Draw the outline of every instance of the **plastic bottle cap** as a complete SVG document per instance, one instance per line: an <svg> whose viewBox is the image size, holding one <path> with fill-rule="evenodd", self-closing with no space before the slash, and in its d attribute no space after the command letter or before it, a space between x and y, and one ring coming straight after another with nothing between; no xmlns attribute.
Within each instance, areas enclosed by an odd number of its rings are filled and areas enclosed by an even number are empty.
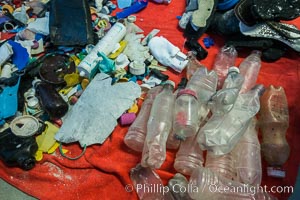
<svg viewBox="0 0 300 200"><path fill-rule="evenodd" d="M129 63L128 57L124 54L122 53L116 58L115 63L116 69L125 68Z"/></svg>
<svg viewBox="0 0 300 200"><path fill-rule="evenodd" d="M22 115L24 116L17 117L11 122L10 126L11 130L16 136L25 137L31 136L35 134L39 129L39 122L35 117L28 115Z"/></svg>
<svg viewBox="0 0 300 200"><path fill-rule="evenodd" d="M197 98L197 94L194 90L188 89L183 89L179 91L177 95L177 97L178 97L184 94L188 94L194 96L197 100L198 96Z"/></svg>
<svg viewBox="0 0 300 200"><path fill-rule="evenodd" d="M86 72L82 71L78 74L82 77L85 77L85 73Z"/></svg>
<svg viewBox="0 0 300 200"><path fill-rule="evenodd" d="M39 101L37 97L33 96L34 97L31 97L27 99L27 103L28 107L33 108L37 108L39 104Z"/></svg>
<svg viewBox="0 0 300 200"><path fill-rule="evenodd" d="M228 73L234 72L239 73L240 73L240 72L239 68L238 68L234 66L233 66L228 69Z"/></svg>
<svg viewBox="0 0 300 200"><path fill-rule="evenodd" d="M134 61L130 63L129 66L129 70L131 74L136 75L143 75L145 73L146 69L145 63L138 61Z"/></svg>
<svg viewBox="0 0 300 200"><path fill-rule="evenodd" d="M169 80L167 80L167 82L166 80L164 84L168 84L173 86L175 89L175 83L173 81Z"/></svg>
<svg viewBox="0 0 300 200"><path fill-rule="evenodd" d="M133 23L136 21L136 16L132 15L131 15L127 17L128 22Z"/></svg>

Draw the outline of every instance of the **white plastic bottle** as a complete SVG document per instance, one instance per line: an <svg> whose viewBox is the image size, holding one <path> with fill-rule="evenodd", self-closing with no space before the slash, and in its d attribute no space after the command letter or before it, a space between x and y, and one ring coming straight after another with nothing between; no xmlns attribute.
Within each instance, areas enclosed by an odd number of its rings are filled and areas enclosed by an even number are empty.
<svg viewBox="0 0 300 200"><path fill-rule="evenodd" d="M116 22L106 34L95 46L89 54L82 60L78 66L78 69L80 76L85 77L89 77L92 71L101 60L101 57L98 56L98 53L101 52L106 55L107 55L113 51L117 43L121 41L121 39L125 36L126 32L126 28L122 23Z"/></svg>

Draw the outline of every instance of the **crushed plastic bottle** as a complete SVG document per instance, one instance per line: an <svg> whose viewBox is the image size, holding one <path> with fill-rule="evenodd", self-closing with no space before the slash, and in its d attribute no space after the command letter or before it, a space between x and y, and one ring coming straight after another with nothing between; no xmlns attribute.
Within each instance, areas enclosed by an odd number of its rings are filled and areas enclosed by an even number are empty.
<svg viewBox="0 0 300 200"><path fill-rule="evenodd" d="M264 87L261 85L256 85L253 89L246 93L238 95L238 97L233 107L229 112L224 115L213 114L209 120L200 130L198 136L198 141L202 149L206 149L213 152L215 156L216 155L223 155L231 151L237 143L247 128L252 119L260 109L260 105L259 98L264 92Z"/></svg>
<svg viewBox="0 0 300 200"><path fill-rule="evenodd" d="M247 129L235 147L232 152L234 160L234 163L237 174L237 181L241 182L245 184L254 185L260 185L261 183L262 176L261 153L260 144L258 138L258 132L256 128L257 120L254 116L251 122Z"/></svg>
<svg viewBox="0 0 300 200"><path fill-rule="evenodd" d="M179 172L186 175L191 175L192 171L197 168L203 165L204 160L203 157L203 153L196 139L196 134L195 136L186 138L186 140L182 142L181 143L175 159L174 168Z"/></svg>
<svg viewBox="0 0 300 200"><path fill-rule="evenodd" d="M223 46L218 53L214 61L213 68L213 70L217 73L218 77L218 89L222 88L222 86L227 75L229 67L234 66L235 66L235 62L237 57L237 53L236 49L232 46Z"/></svg>
<svg viewBox="0 0 300 200"><path fill-rule="evenodd" d="M164 200L164 187L162 181L157 173L150 168L146 167L142 167L139 163L136 167L131 169L130 172L130 177L133 183L135 189L140 200L154 200L152 199L159 200Z"/></svg>
<svg viewBox="0 0 300 200"><path fill-rule="evenodd" d="M200 167L195 169L192 174L190 178L189 184L189 188L188 192L191 198L197 200L242 200L271 200L276 198L269 194L263 191L258 190L254 190L253 186L248 185L235 181L226 178L221 176L207 168Z"/></svg>
<svg viewBox="0 0 300 200"><path fill-rule="evenodd" d="M149 117L152 105L155 98L162 90L163 87L164 86L160 85L150 89L147 93L146 97L137 116L137 117L133 123L129 128L127 133L124 139L125 144L130 148L136 151L141 152L143 151L144 142L146 137L147 129L147 124Z"/></svg>
<svg viewBox="0 0 300 200"><path fill-rule="evenodd" d="M286 132L289 126L289 117L288 104L285 92L283 86L275 87L271 85L260 99L261 103L260 118L259 117L260 128L262 132L262 142L261 146L262 150L262 155L269 165L274 166L280 166L284 164L287 160L289 156L290 152L290 148L287 142L286 137Z"/></svg>
<svg viewBox="0 0 300 200"><path fill-rule="evenodd" d="M142 166L147 167L156 168L160 168L166 157L166 142L169 135L172 129L173 112L175 100L173 93L174 87L174 81L166 81L163 88L162 92L158 94L154 100L147 125L147 133L142 155L142 163L141 161Z"/></svg>
<svg viewBox="0 0 300 200"><path fill-rule="evenodd" d="M243 60L239 67L240 73L244 76L245 80L240 91L240 93L244 93L248 91L256 85L256 83L261 66L261 51L255 50L250 54L250 55Z"/></svg>
<svg viewBox="0 0 300 200"><path fill-rule="evenodd" d="M223 85L222 89L218 91L211 97L211 101L209 102L211 107L212 113L216 115L223 115L227 113L232 109L237 98L240 90L244 81L244 77L239 73L239 69L235 67L230 67L228 71L228 73Z"/></svg>
<svg viewBox="0 0 300 200"><path fill-rule="evenodd" d="M199 103L197 99L197 95L195 91L187 89L182 89L177 95L177 97L175 101L174 116L173 125L173 129L175 132L176 138L180 139L181 140L185 140L186 137L195 136L197 131L199 127L199 114L198 110L199 106Z"/></svg>

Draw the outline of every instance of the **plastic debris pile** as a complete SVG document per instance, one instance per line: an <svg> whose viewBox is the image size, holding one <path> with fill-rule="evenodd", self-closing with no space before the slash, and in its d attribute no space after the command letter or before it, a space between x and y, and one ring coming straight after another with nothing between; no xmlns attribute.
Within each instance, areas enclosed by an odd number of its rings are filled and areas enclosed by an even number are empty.
<svg viewBox="0 0 300 200"><path fill-rule="evenodd" d="M285 94L281 87L275 89L272 85L266 88L262 85L256 83L261 65L261 51L254 51L242 61L238 68L234 66L237 53L234 47L224 46L217 55L214 64L213 70L210 71L196 60L195 54L189 53L188 71L187 76L188 80L185 87L180 87L174 92L174 84L168 81L162 86L158 86L149 90L140 114L137 119L130 127L124 139L125 144L130 148L142 153L141 163L131 170L130 175L140 199L179 199L183 198L188 199L277 199L265 191L259 189L262 178L261 147L262 145L262 154L270 166L281 166L287 161L290 149L285 137L288 121L288 107ZM175 181L179 185L184 184L182 191L176 191L171 179L168 186L163 186L160 179L155 170L160 169L165 161L167 149L177 149L174 167L178 174L174 175L174 180L181 176L185 178ZM255 192L252 193L230 189L226 192L217 192L212 190L212 186L219 188L256 188ZM147 194L139 189L146 183L148 188L160 183L161 189ZM261 145L258 139L258 124L263 133L263 139ZM182 175L190 176L189 181ZM163 188L166 192L160 192Z"/></svg>
<svg viewBox="0 0 300 200"><path fill-rule="evenodd" d="M147 8L148 0L127 1L121 0L114 2L103 0L88 1L76 0L66 1L60 0L22 1L1 1L0 26L1 36L0 51L0 157L8 166L18 166L25 170L33 169L37 161L42 161L44 153L51 154L59 148L62 155L73 160L80 158L88 146L95 144L103 144L118 124L129 127L123 142L130 148L142 153L141 162L129 172L135 187L142 184L164 185L155 171L165 163L167 149L177 150L174 167L178 174L169 180L168 187L171 193L154 192L144 193L136 192L141 199L276 199L262 190L251 193L228 192L223 195L211 192L209 185L220 187L242 187L246 184L248 188L260 185L262 177L261 152L269 166L282 166L289 157L290 149L285 137L289 118L286 96L283 87L265 86L256 83L261 65L261 56L273 61L280 58L282 52L273 58L268 57L268 52L255 50L238 67L234 67L238 55L234 46L244 46L237 41L231 41L221 48L211 68L207 68L198 61L205 58L208 53L197 41L197 36L201 35L210 27L217 27L219 32L224 31L222 25L215 22L233 17L233 7L238 1L221 1L217 6L215 1L207 1L203 6L207 11L202 13L197 1L187 1L188 5L179 22L186 38L185 47L192 50L186 54L162 36L157 36L160 30L154 29L147 35L135 24L136 18L133 14ZM277 43L269 39L276 36L276 40L299 52L299 34L293 26L277 23L258 23L253 26L243 22L243 15L229 22L239 22L238 30L245 36L260 37L262 29L268 31L262 35L268 39L263 41L271 48ZM62 145L79 141L83 151L79 156L70 158ZM186 73L180 84L176 86L163 71L168 71L175 74ZM214 44L213 38L206 37L203 41L207 49ZM193 188L189 191L173 192L176 186ZM278 38L276 30L294 32ZM170 4L171 0L152 0L159 4ZM261 144L258 139L258 126L261 130L263 135ZM220 10L229 10L221 14L214 12L216 7ZM71 2L73 7L64 6ZM269 176L275 176L270 169ZM236 9L242 9L240 3ZM83 30L80 34L75 30Z"/></svg>

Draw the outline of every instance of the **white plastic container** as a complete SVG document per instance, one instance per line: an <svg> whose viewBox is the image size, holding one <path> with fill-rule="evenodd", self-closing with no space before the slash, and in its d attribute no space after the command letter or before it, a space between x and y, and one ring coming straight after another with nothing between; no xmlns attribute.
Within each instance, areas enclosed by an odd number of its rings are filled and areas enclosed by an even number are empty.
<svg viewBox="0 0 300 200"><path fill-rule="evenodd" d="M98 52L102 52L106 55L110 54L115 48L115 45L120 42L125 35L126 33L126 27L122 24L118 22L116 22L107 33L96 45L88 55L82 60L78 66L78 69L80 76L85 77L89 77L89 76L91 72L96 66L99 61L101 61L101 57L98 56Z"/></svg>

